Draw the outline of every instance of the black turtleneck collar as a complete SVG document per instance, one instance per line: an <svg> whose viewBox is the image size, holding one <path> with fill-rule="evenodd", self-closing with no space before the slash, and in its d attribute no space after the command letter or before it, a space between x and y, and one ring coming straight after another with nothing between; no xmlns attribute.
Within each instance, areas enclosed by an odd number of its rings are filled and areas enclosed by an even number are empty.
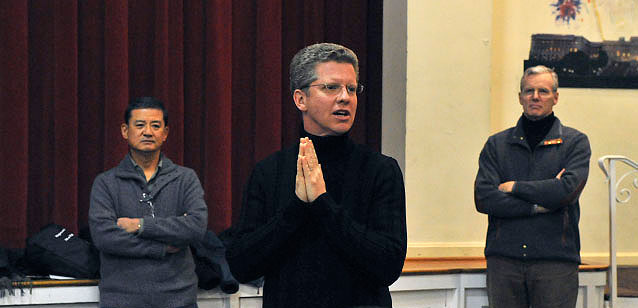
<svg viewBox="0 0 638 308"><path fill-rule="evenodd" d="M301 137L307 137L312 140L318 157L319 163L334 161L335 160L347 158L352 149L353 145L349 138L347 133L339 136L317 136L309 133L302 129Z"/></svg>
<svg viewBox="0 0 638 308"><path fill-rule="evenodd" d="M527 142L530 148L534 149L539 142L544 139L549 132L554 123L556 118L553 112L544 118L539 120L533 121L529 119L524 115L522 117L522 124L523 130L525 134Z"/></svg>

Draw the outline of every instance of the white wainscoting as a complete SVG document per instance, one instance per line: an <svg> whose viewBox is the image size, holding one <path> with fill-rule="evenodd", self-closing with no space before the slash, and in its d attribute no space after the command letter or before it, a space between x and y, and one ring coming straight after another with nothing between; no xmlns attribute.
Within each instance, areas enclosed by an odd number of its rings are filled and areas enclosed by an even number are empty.
<svg viewBox="0 0 638 308"><path fill-rule="evenodd" d="M456 273L454 274L404 274L390 287L394 308L482 308L488 306L484 273ZM31 293L25 288L25 295L6 296L0 299L0 306L27 306L31 308L60 308L64 307L83 308L96 308L99 294L97 286L65 286L63 287L43 287L33 288ZM232 295L225 294L217 289L206 291L200 291L198 298L198 304L200 308L261 308L262 289L247 285L241 285L239 292ZM579 272L579 290L577 308L604 308L604 289L606 281L606 271Z"/></svg>
<svg viewBox="0 0 638 308"><path fill-rule="evenodd" d="M485 279L485 273L460 273L456 274L410 275L404 275L390 287L394 308L415 308L419 307L436 308L479 308L488 307ZM579 291L576 308L604 308L604 290L606 282L606 271L579 272Z"/></svg>

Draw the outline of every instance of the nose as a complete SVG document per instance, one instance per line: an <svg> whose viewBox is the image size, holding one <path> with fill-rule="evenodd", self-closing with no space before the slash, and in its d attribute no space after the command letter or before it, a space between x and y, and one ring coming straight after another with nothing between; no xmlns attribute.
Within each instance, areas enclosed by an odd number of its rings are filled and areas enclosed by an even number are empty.
<svg viewBox="0 0 638 308"><path fill-rule="evenodd" d="M146 136L148 136L152 135L151 133L151 129L150 125L145 125L142 131L142 134Z"/></svg>
<svg viewBox="0 0 638 308"><path fill-rule="evenodd" d="M349 103L350 99L351 99L351 94L347 91L347 87L348 86L342 85L340 89L340 91L338 95L338 101L345 104ZM352 94L352 95L356 95L357 94Z"/></svg>
<svg viewBox="0 0 638 308"><path fill-rule="evenodd" d="M534 90L534 94L533 92L532 98L536 100L540 99L540 94L539 90Z"/></svg>

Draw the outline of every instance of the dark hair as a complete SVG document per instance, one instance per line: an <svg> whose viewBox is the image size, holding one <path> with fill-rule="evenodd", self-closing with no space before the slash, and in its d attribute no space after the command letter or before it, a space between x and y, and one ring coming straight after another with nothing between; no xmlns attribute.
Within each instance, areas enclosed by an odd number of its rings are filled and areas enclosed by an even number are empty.
<svg viewBox="0 0 638 308"><path fill-rule="evenodd" d="M168 113L164 106L162 101L153 97L140 97L131 100L126 109L124 114L124 118L125 124L129 124L130 119L132 110L139 109L158 109L162 111L163 115L164 125L168 127Z"/></svg>
<svg viewBox="0 0 638 308"><path fill-rule="evenodd" d="M357 56L353 51L341 45L330 43L318 43L306 47L300 50L293 58L290 65L290 90L292 94L297 89L302 89L318 79L315 69L317 64L332 61L339 63L349 63L353 65L356 74L357 82L359 79L359 69Z"/></svg>

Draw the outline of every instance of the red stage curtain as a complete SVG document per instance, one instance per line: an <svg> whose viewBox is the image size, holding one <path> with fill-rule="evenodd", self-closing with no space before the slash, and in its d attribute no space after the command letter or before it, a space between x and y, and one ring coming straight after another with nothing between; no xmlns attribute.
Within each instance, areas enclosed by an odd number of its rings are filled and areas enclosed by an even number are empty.
<svg viewBox="0 0 638 308"><path fill-rule="evenodd" d="M229 227L239 212L242 188L255 163L272 152L296 142L301 124L288 90L288 64L295 52L308 44L325 41L345 44L360 56L361 80L366 86L366 93L361 96L356 124L351 134L355 140L378 150L380 146L382 4L380 0L332 0L314 1L294 0L210 1L146 0L124 1L87 0L36 1L4 0L0 2L0 202L0 246L24 248L24 239L51 221L66 226L75 232L86 227L91 185L97 174L115 166L128 150L119 129L129 97L156 96L165 102L169 111L170 134L164 151L174 162L196 169L204 188L209 209L209 229L218 232Z"/></svg>

